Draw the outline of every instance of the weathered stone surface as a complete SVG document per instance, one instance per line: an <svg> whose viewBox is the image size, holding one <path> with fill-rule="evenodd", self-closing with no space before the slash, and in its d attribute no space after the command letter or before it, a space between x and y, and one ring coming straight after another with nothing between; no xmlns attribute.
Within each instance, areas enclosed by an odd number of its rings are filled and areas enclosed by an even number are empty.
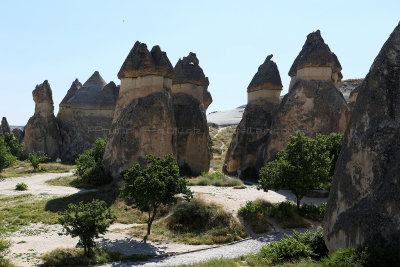
<svg viewBox="0 0 400 267"><path fill-rule="evenodd" d="M59 111L57 117L63 142L61 148L61 158L66 161L72 161L85 151L91 148L97 138L102 138L106 139L111 127L115 107L118 96L119 89L114 82L106 83L97 70L82 86L78 80L74 81L63 100L59 106Z"/></svg>
<svg viewBox="0 0 400 267"><path fill-rule="evenodd" d="M259 67L257 72L254 76L248 87L248 101L242 119L239 124L230 144L225 158L225 162L228 172L234 172L240 169L244 171L250 168L260 169L260 158L263 158L262 151L263 146L267 142L269 134L269 129L278 107L280 100L279 96L282 89L282 84L279 72L276 63L271 60L272 55L269 55Z"/></svg>
<svg viewBox="0 0 400 267"><path fill-rule="evenodd" d="M348 126L346 131L342 148L337 164L328 202L324 224L324 234L326 243L330 251L334 251L340 248L359 245L367 242L380 243L384 245L389 245L400 241L400 163L400 25L399 23L384 45L371 67L369 72L360 87L356 103Z"/></svg>
<svg viewBox="0 0 400 267"><path fill-rule="evenodd" d="M14 136L20 145L21 143L22 145L24 138L24 133L21 129L17 128L16 128L12 130L12 132Z"/></svg>
<svg viewBox="0 0 400 267"><path fill-rule="evenodd" d="M145 165L145 155L150 154L157 156L163 156L170 153L176 153L176 136L172 134L175 127L175 123L173 109L173 104L169 89L163 89L162 91L140 98L134 100L120 112L120 116L114 120L107 144L103 162L106 170L111 176L116 178L120 176L121 172L125 171L133 166L137 163Z"/></svg>
<svg viewBox="0 0 400 267"><path fill-rule="evenodd" d="M259 169L263 166L258 166L263 163L259 158L263 158L263 148L268 139L270 126L277 109L278 105L265 100L263 104L248 104L245 109L242 119L239 124L236 131L233 136L226 155L225 160L229 172L234 172L240 169L244 171L249 168L254 168Z"/></svg>
<svg viewBox="0 0 400 267"><path fill-rule="evenodd" d="M145 156L149 154L160 156L170 153L176 154L176 135L174 134L175 124L173 104L171 96L171 92L173 69L171 64L165 52L162 52L159 46L154 46L150 53L146 45L137 41L124 62L118 75L121 80L121 87L114 114L111 133L109 136L103 160L106 171L115 178L119 178L120 174L133 166L137 163L145 164Z"/></svg>
<svg viewBox="0 0 400 267"><path fill-rule="evenodd" d="M207 90L209 82L202 69L199 65L199 61L195 53L190 52L188 56L178 61L174 69L175 75L172 82L172 93L177 134L177 161L180 169L188 174L198 175L202 172L209 172L211 156L210 149L208 145L209 133L205 111L204 100L206 100L207 108L210 103L207 101L212 101L211 96Z"/></svg>
<svg viewBox="0 0 400 267"><path fill-rule="evenodd" d="M363 80L364 79L347 79L349 80L345 80L341 81L339 88L339 91L342 92L343 95L348 104L350 104L355 103L355 102L357 95L358 89L361 84Z"/></svg>
<svg viewBox="0 0 400 267"><path fill-rule="evenodd" d="M209 135L209 129L207 123L205 111L204 107L199 100L185 93L177 93L172 96L173 99L174 111L177 133L177 161L180 168L188 173L187 174L197 175L203 172L208 172L210 167L211 153L208 145Z"/></svg>
<svg viewBox="0 0 400 267"><path fill-rule="evenodd" d="M301 51L294 62L289 73L292 78L288 94L285 95L278 109L277 114L271 125L271 130L266 145L262 148L264 157L263 161L264 165L268 162L274 159L277 153L285 148L291 137L297 131L301 131L310 137L315 137L317 133L323 134L338 133L344 133L350 116L350 110L342 94L337 88L341 79L341 66L336 56L323 41L319 30L308 35L305 43Z"/></svg>
<svg viewBox="0 0 400 267"><path fill-rule="evenodd" d="M162 52L159 46L154 46L150 53L148 50L146 44L137 41L124 62L118 74L118 79L127 78L136 78L141 76L154 75L158 75L166 77L172 78L173 74L173 68L165 52Z"/></svg>
<svg viewBox="0 0 400 267"><path fill-rule="evenodd" d="M190 52L188 56L178 60L178 61L174 68L174 72L175 74L172 81L172 93L184 93L189 94L196 98L203 104L206 111L208 107L212 102L212 98L210 93L208 90L209 82L208 77L206 77L202 69L199 65L199 61L195 53Z"/></svg>
<svg viewBox="0 0 400 267"><path fill-rule="evenodd" d="M319 30L311 33L307 36L307 39L300 53L296 58L289 71L289 76L291 77L296 76L297 70L307 67L330 67L334 72L339 73L342 68L335 54L331 52L329 47L324 41Z"/></svg>
<svg viewBox="0 0 400 267"><path fill-rule="evenodd" d="M317 133L324 134L329 134L333 132L343 134L346 128L350 113L348 106L343 96L330 81L306 80L298 80L291 90L284 97L279 107L275 118L271 125L270 135L264 153L264 164L273 159L279 151L285 149L287 143L290 139L290 136L295 134L296 131L301 131L310 137L315 137Z"/></svg>
<svg viewBox="0 0 400 267"><path fill-rule="evenodd" d="M7 117L3 117L1 121L0 130L0 135L4 135L6 133L10 133L11 131L10 127L6 118Z"/></svg>
<svg viewBox="0 0 400 267"><path fill-rule="evenodd" d="M336 88L338 88L343 77L341 73L342 68L336 55L331 51L329 47L324 41L318 29L317 31L309 34L305 43L301 51L290 68L289 75L292 78L289 87L289 91L298 79L306 80L323 80L332 81Z"/></svg>
<svg viewBox="0 0 400 267"><path fill-rule="evenodd" d="M23 155L27 156L32 152L44 152L53 160L57 159L60 155L61 138L59 128L55 117L53 113L54 108L53 104L51 87L46 79L43 84L37 85L35 89L32 93L35 104L35 114L29 120L24 130L25 131Z"/></svg>
<svg viewBox="0 0 400 267"><path fill-rule="evenodd" d="M270 55L265 59L264 63L260 65L257 72L254 76L249 85L247 89L249 93L250 92L266 89L277 90L282 90L282 84L280 76L279 71L275 62L270 59L274 56Z"/></svg>

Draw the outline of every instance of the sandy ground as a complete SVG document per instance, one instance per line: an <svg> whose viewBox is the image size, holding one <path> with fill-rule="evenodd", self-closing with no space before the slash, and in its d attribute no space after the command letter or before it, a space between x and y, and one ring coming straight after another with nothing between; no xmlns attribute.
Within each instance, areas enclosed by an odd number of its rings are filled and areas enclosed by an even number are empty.
<svg viewBox="0 0 400 267"><path fill-rule="evenodd" d="M28 194L37 195L46 194L50 196L61 196L70 195L78 193L86 193L94 190L79 189L71 187L57 186L52 186L45 183L45 181L50 180L56 178L69 176L73 175L73 171L65 173L48 173L38 174L31 176L22 177L14 178L7 178L1 181L0 182L0 195L15 195ZM28 185L28 190L24 191L19 191L15 190L15 186L19 183L23 183L22 182Z"/></svg>
<svg viewBox="0 0 400 267"><path fill-rule="evenodd" d="M215 202L224 206L226 210L236 214L239 208L245 205L247 201L252 201L258 198L264 199L272 203L276 203L283 202L289 200L295 201L295 197L290 191L282 190L277 192L270 190L266 192L259 190L254 186L248 186L244 189L235 189L232 187L225 187L203 186L192 186L191 190L196 194L194 195L206 201ZM312 203L320 205L322 202L326 202L326 198L312 198L304 197L301 202L309 204Z"/></svg>
<svg viewBox="0 0 400 267"><path fill-rule="evenodd" d="M35 266L41 263L40 256L57 248L74 248L78 242L78 238L72 238L69 236L59 235L63 228L59 225L31 224L12 234L8 239L12 241L11 252L8 256L18 266ZM130 228L136 225L113 224L105 235L97 240L102 246L110 249L119 251L127 255L135 253L138 254L154 254L177 253L212 247L204 245L198 246L173 243L174 242L162 242L158 243L148 242L144 244L141 239L130 237L128 233ZM247 201L263 198L274 203L289 200L294 200L294 196L290 193L286 191L282 191L276 192L272 191L266 192L257 190L255 186L248 186L244 189L234 189L230 187L194 186L190 188L195 194L195 196L207 201L219 203L236 216L239 208L245 205ZM50 196L62 196L88 192L89 190L78 189L70 187L56 186L52 186L45 183L45 181L59 177L72 175L72 171L68 173L52 173L40 174L28 177L12 178L0 182L0 195L15 195L28 193L35 195L47 194ZM29 190L21 192L14 190L16 184L21 182L27 183ZM319 204L327 199L318 199L304 198L302 203L311 203Z"/></svg>

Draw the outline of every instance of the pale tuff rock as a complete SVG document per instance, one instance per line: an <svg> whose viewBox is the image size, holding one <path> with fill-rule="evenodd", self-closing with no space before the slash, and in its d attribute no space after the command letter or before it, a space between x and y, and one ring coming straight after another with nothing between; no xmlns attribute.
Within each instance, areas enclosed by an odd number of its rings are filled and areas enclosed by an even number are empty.
<svg viewBox="0 0 400 267"><path fill-rule="evenodd" d="M280 102L280 93L282 89L282 84L279 72L276 63L271 60L272 55L269 55L266 59L263 64L259 66L257 73L255 74L248 87L248 103L246 107L242 118L233 137L225 158L228 172L234 172L240 169L244 171L250 168L256 169L261 167L258 163L263 156L262 149L268 138L270 126Z"/></svg>
<svg viewBox="0 0 400 267"><path fill-rule="evenodd" d="M336 167L327 207L324 223L324 234L327 247L332 252L344 247L355 246L370 242L386 245L397 244L400 239L400 175L400 69L400 25L398 25L383 46L358 90L358 95L349 124L346 131L341 151Z"/></svg>
<svg viewBox="0 0 400 267"><path fill-rule="evenodd" d="M291 87L283 99L271 125L271 129L266 146L262 148L264 157L262 166L275 158L277 152L285 149L287 143L292 135L297 131L301 131L310 137L315 137L317 133L323 134L338 133L344 133L350 114L349 108L342 94L337 88L339 79L332 79L334 73L341 79L341 66L336 56L331 52L329 48L324 42L318 30L308 35L306 42L303 48L293 64L289 74L292 78ZM310 73L310 68L313 68Z"/></svg>
<svg viewBox="0 0 400 267"><path fill-rule="evenodd" d="M54 108L53 104L52 93L50 86L47 80L43 84L37 85L35 89L32 93L35 104L35 113L29 120L25 128L24 146L23 155L27 156L32 152L44 152L53 160L57 159L60 155L61 138L59 128L53 112Z"/></svg>
<svg viewBox="0 0 400 267"><path fill-rule="evenodd" d="M187 174L192 174L197 175L203 172L208 172L210 165L211 155L209 145L208 147L209 133L204 104L205 93L208 93L207 88L209 84L208 80L200 66L196 54L191 52L188 56L179 60L174 69L176 75L173 79L172 84L172 94L174 109L174 113L177 132L177 161L181 170Z"/></svg>
<svg viewBox="0 0 400 267"><path fill-rule="evenodd" d="M115 178L119 177L122 172L132 167L137 163L145 164L145 157L148 153L159 157L169 153L176 153L176 136L174 132L176 126L174 116L173 104L171 96L171 92L173 69L171 64L165 52L162 52L159 46L154 46L150 53L144 43L136 42L122 66L118 76L121 80L121 85L118 99L116 105L111 132L109 136L103 160L106 171Z"/></svg>
<svg viewBox="0 0 400 267"><path fill-rule="evenodd" d="M77 157L88 149L92 148L94 143L97 138L102 138L106 139L110 131L115 107L119 92L119 89L113 81L107 84L97 70L83 85L76 79L72 84L66 95L60 104L57 118L60 128L62 140L61 154L61 158L66 161L74 161Z"/></svg>

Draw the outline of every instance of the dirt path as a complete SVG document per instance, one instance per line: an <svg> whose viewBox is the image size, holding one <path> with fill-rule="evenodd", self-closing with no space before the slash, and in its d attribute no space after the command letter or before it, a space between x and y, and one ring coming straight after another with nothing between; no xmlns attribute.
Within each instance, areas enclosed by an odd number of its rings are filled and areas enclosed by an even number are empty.
<svg viewBox="0 0 400 267"><path fill-rule="evenodd" d="M79 189L71 187L59 186L54 186L46 184L45 182L52 179L56 178L69 176L73 175L73 171L65 173L48 173L38 174L31 176L22 177L14 178L8 178L0 181L0 195L13 195L30 194L35 195L46 194L50 196L61 196L70 195L78 193L86 193L94 190ZM23 183L22 182L28 185L28 190L24 191L19 191L15 190L15 186L19 183Z"/></svg>
<svg viewBox="0 0 400 267"><path fill-rule="evenodd" d="M220 128L219 128L217 133L215 134L214 138L218 138L217 137L221 132L222 131L226 129L228 127L222 127ZM222 155L224 150L226 146L226 145L223 141L219 140L221 144L220 148L222 152Z"/></svg>

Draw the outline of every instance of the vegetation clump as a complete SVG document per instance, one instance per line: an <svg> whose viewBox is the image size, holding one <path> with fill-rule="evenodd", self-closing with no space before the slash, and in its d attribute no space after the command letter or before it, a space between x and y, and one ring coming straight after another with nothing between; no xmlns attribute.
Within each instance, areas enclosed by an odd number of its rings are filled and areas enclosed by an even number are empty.
<svg viewBox="0 0 400 267"><path fill-rule="evenodd" d="M128 202L132 202L142 211L148 213L147 228L147 233L144 238L145 241L150 234L152 224L158 211L162 205L169 205L177 202L176 195L182 193L188 202L192 197L192 193L187 187L187 183L185 179L180 177L179 173L179 169L172 154L168 154L162 158L151 155L146 155L147 166L143 168L138 164L137 164L126 172L123 176L125 184L121 189L121 196Z"/></svg>
<svg viewBox="0 0 400 267"><path fill-rule="evenodd" d="M215 172L211 173L202 173L199 177L190 179L188 180L188 184L191 186L211 186L209 185L220 187L227 187L242 186L243 182L239 179L231 178L224 175L223 173L219 172Z"/></svg>
<svg viewBox="0 0 400 267"><path fill-rule="evenodd" d="M60 213L59 223L62 225L66 235L70 235L73 237L79 236L79 241L78 246L83 247L85 256L91 255L96 244L94 239L99 237L100 234L104 234L109 226L115 221L116 217L111 212L104 201L95 200L85 204L81 202L77 204L69 204L68 209Z"/></svg>
<svg viewBox="0 0 400 267"><path fill-rule="evenodd" d="M22 182L20 183L18 183L15 188L15 190L22 191L26 191L28 189L28 185Z"/></svg>
<svg viewBox="0 0 400 267"><path fill-rule="evenodd" d="M79 156L76 162L77 167L76 174L81 177L83 183L89 185L97 186L106 184L110 182L111 178L105 174L104 166L102 162L105 149L106 141L103 139L99 138L95 141L95 145L93 148L88 150Z"/></svg>
<svg viewBox="0 0 400 267"><path fill-rule="evenodd" d="M295 232L291 235L285 234L284 238L279 241L270 243L269 245L263 247L256 257L260 259L264 263L267 265L273 265L280 264L285 262L289 262L298 261L305 258L306 259L320 260L322 258L328 256L328 250L325 245L321 228L319 231L313 233L311 232L299 233Z"/></svg>
<svg viewBox="0 0 400 267"><path fill-rule="evenodd" d="M0 172L4 171L2 170L9 167L10 167L11 165L17 161L16 157L12 155L8 146L3 137L0 137Z"/></svg>
<svg viewBox="0 0 400 267"><path fill-rule="evenodd" d="M4 133L4 141L10 152L13 156L18 157L21 155L23 149L23 145L18 143L18 142L12 133L6 133L8 132Z"/></svg>
<svg viewBox="0 0 400 267"><path fill-rule="evenodd" d="M299 214L294 203L289 201L274 204L262 199L257 199L254 201L248 201L245 206L241 207L238 212L241 217L250 225L255 233L263 233L267 232L272 229L269 220L271 218L275 220L284 228L300 228L309 227L309 223L306 222Z"/></svg>
<svg viewBox="0 0 400 267"><path fill-rule="evenodd" d="M9 260L5 258L4 258L8 252L10 245L11 245L10 242L4 239L0 239L0 266L9 267L7 266L12 266Z"/></svg>
<svg viewBox="0 0 400 267"><path fill-rule="evenodd" d="M296 197L297 208L299 211L301 199L311 190L315 189L327 184L331 180L332 162L337 159L338 154L340 150L338 146L341 136L333 134L327 137L320 135L315 139L307 137L301 132L298 131L295 136L291 136L290 141L287 145L285 150L278 153L276 160L268 163L266 167L262 168L260 172L260 184L259 188L265 191L272 189L276 190L285 189L289 189Z"/></svg>
<svg viewBox="0 0 400 267"><path fill-rule="evenodd" d="M83 249L57 249L53 251L42 256L42 258L45 262L42 266L85 266L108 263L113 262L136 261L140 261L147 260L153 257L153 255L149 255L135 254L130 256L126 256L119 252L111 251L107 249L99 248L95 248L90 256L86 255L85 254Z"/></svg>
<svg viewBox="0 0 400 267"><path fill-rule="evenodd" d="M33 168L34 173L35 172L41 171L45 171L48 169L40 165L40 163L46 162L49 159L45 153L41 152L33 152L31 153L30 153L27 160L28 160Z"/></svg>

